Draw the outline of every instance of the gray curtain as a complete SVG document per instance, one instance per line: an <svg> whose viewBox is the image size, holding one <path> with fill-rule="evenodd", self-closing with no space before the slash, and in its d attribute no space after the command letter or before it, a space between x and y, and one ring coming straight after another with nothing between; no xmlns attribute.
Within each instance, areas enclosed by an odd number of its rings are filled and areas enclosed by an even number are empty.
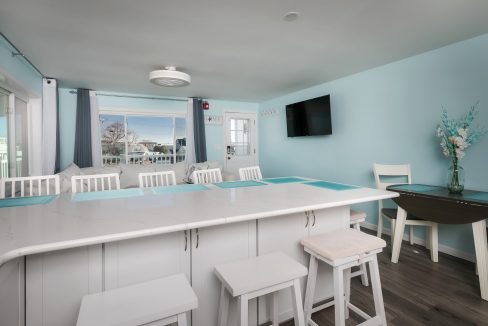
<svg viewBox="0 0 488 326"><path fill-rule="evenodd" d="M75 139L74 158L74 163L81 168L92 166L92 154L91 131L90 98L88 89L77 89L77 100L76 123Z"/></svg>
<svg viewBox="0 0 488 326"><path fill-rule="evenodd" d="M194 98L193 101L193 121L194 137L195 155L196 163L199 163L207 161L206 144L205 134L204 113L202 106L203 100Z"/></svg>

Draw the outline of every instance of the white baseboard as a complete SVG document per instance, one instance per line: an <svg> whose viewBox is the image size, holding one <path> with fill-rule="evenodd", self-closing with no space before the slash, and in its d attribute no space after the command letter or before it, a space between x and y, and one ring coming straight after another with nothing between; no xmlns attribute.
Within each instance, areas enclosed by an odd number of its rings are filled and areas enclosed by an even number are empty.
<svg viewBox="0 0 488 326"><path fill-rule="evenodd" d="M476 261L475 255L464 251L441 244L440 243L438 247L440 252L459 258L472 262ZM362 222L360 226L367 229L377 231L377 225L369 223ZM414 243L425 247L425 239L414 236ZM391 229L383 227L383 233L391 236ZM406 234L403 235L403 240L409 241L409 236Z"/></svg>

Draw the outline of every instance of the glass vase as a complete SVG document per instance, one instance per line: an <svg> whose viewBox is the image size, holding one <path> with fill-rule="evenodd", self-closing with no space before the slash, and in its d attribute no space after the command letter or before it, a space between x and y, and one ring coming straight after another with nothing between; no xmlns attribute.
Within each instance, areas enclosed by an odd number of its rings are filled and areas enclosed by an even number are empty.
<svg viewBox="0 0 488 326"><path fill-rule="evenodd" d="M464 189L465 173L463 168L459 165L457 160L455 159L452 163L448 170L447 177L447 187L450 193L457 194L461 194Z"/></svg>

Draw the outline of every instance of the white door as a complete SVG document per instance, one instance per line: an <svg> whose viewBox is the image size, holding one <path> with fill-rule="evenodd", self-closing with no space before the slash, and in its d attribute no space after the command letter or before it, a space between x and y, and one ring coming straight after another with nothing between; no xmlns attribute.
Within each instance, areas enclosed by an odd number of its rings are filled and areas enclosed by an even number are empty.
<svg viewBox="0 0 488 326"><path fill-rule="evenodd" d="M257 141L256 132L256 113L248 113L226 112L225 117L224 129L225 135L225 146L224 150L225 160L225 166L224 168L227 173L231 173L237 176L239 168L253 166L257 164L256 155L256 145Z"/></svg>

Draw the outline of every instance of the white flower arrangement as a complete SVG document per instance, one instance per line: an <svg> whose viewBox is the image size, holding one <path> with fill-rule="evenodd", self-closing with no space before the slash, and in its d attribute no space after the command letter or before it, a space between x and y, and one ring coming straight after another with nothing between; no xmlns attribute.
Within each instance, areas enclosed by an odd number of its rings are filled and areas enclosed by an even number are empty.
<svg viewBox="0 0 488 326"><path fill-rule="evenodd" d="M441 140L440 144L444 155L447 157L452 157L453 161L457 164L457 161L465 156L465 150L470 146L477 142L487 131L483 128L471 127L474 119L478 113L477 109L477 105L473 105L463 118L457 121L450 119L445 108L443 111L441 118L441 123L437 127L437 135Z"/></svg>

